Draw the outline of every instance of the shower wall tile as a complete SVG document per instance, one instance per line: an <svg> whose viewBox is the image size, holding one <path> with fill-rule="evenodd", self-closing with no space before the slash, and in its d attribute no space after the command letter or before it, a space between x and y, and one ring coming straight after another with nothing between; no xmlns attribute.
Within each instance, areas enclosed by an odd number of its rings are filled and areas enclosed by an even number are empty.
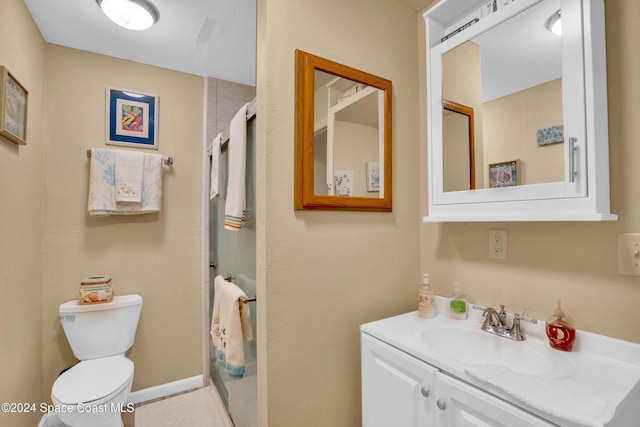
<svg viewBox="0 0 640 427"><path fill-rule="evenodd" d="M207 100L206 133L206 137L208 141L213 139L219 132L228 131L231 120L242 106L256 97L256 91L255 87L209 77L208 80Z"/></svg>

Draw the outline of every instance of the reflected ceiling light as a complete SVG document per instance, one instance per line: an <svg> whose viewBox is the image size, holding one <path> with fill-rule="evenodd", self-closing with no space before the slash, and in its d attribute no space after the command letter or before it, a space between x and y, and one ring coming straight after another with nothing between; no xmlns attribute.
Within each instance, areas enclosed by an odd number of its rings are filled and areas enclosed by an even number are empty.
<svg viewBox="0 0 640 427"><path fill-rule="evenodd" d="M558 10L547 20L545 24L545 28L555 34L560 36L562 35L561 18L561 12L562 11Z"/></svg>
<svg viewBox="0 0 640 427"><path fill-rule="evenodd" d="M149 28L155 24L159 18L159 13L152 3L147 0L96 0L104 14L111 20L120 26L132 30L144 30Z"/></svg>

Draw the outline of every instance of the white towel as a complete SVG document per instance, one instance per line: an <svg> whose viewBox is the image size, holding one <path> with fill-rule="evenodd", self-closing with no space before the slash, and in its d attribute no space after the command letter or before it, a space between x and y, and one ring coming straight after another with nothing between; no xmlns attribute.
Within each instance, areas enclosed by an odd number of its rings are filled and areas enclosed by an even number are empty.
<svg viewBox="0 0 640 427"><path fill-rule="evenodd" d="M118 208L124 203L140 203L142 198L144 155L143 153L126 150L114 150L115 154L115 198Z"/></svg>
<svg viewBox="0 0 640 427"><path fill-rule="evenodd" d="M162 170L163 160L161 154L144 154L143 183L140 203L126 203L118 207L115 197L115 150L109 149L97 149L93 148L91 152L88 202L87 207L89 215L96 216L142 214L160 212L162 197Z"/></svg>
<svg viewBox="0 0 640 427"><path fill-rule="evenodd" d="M230 137L228 145L228 178L225 209L225 229L233 231L238 231L242 226L244 217L245 203L246 140L246 114L248 103L241 107L232 120L230 126Z"/></svg>
<svg viewBox="0 0 640 427"><path fill-rule="evenodd" d="M240 300L241 297L246 298L246 294L234 284L225 280L222 276L218 275L214 280L214 298L211 328L210 332L216 351L216 358L219 365L225 367L231 377L242 378L245 370L244 341L251 341L253 337L250 312L246 304Z"/></svg>
<svg viewBox="0 0 640 427"><path fill-rule="evenodd" d="M210 184L210 200L213 200L219 198L219 168L220 152L220 148L222 137L222 133L219 133L213 140L211 143L211 161Z"/></svg>
<svg viewBox="0 0 640 427"><path fill-rule="evenodd" d="M518 373L503 367L487 364L478 364L465 369L466 373L472 377L494 386L520 401L543 412L564 420L583 426L594 427L601 427L607 424L613 417L615 413L615 407L608 401L585 388L569 384L561 379L541 379L533 376Z"/></svg>

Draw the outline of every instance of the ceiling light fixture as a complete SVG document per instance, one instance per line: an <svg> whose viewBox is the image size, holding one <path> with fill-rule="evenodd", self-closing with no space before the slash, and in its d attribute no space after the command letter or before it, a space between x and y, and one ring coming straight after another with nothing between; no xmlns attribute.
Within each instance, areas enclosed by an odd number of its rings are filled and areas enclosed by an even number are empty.
<svg viewBox="0 0 640 427"><path fill-rule="evenodd" d="M561 10L557 10L545 23L545 28L555 34L560 36L562 35L561 16Z"/></svg>
<svg viewBox="0 0 640 427"><path fill-rule="evenodd" d="M146 0L95 0L105 15L111 20L120 26L132 30L144 30L149 28L155 24L159 19L159 13L153 4Z"/></svg>

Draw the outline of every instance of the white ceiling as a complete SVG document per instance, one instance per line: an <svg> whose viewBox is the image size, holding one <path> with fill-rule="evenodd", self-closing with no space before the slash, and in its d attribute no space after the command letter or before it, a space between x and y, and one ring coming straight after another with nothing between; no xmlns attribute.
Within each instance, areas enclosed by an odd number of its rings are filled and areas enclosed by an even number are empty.
<svg viewBox="0 0 640 427"><path fill-rule="evenodd" d="M148 30L139 32L124 29L111 22L101 11L95 0L24 0L34 20L46 42L206 77L212 77L255 86L256 54L256 0L151 0L161 14L157 24ZM418 12L434 0L388 0L398 2Z"/></svg>
<svg viewBox="0 0 640 427"><path fill-rule="evenodd" d="M548 18L561 8L561 0L547 0L537 4L508 20L473 39L480 46L481 58L482 99L483 103L560 78L562 74L562 38L548 31L544 25Z"/></svg>
<svg viewBox="0 0 640 427"><path fill-rule="evenodd" d="M95 0L24 0L34 20L46 42L206 77L212 77L255 86L256 54L256 0L151 0L160 13L160 19L151 29L144 31L133 31L118 27L103 14Z"/></svg>

